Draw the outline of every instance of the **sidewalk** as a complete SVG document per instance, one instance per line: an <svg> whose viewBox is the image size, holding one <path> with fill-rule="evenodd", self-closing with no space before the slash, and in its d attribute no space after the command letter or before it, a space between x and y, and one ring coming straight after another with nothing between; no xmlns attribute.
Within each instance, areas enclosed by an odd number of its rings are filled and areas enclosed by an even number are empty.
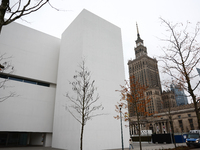
<svg viewBox="0 0 200 150"><path fill-rule="evenodd" d="M43 147L37 146L39 147L35 146L31 146L33 147L3 147L5 148L0 147L0 150L60 150L62 149L58 149L49 147Z"/></svg>
<svg viewBox="0 0 200 150"><path fill-rule="evenodd" d="M142 150L159 150L164 148L168 149L170 148L174 148L174 144L160 144L146 143L142 143ZM48 147L8 147L4 148L0 147L0 150L61 150L59 149ZM139 143L134 143L134 150L140 150ZM177 146L186 146L186 144L184 143L181 143L177 144ZM120 149L108 149L111 150L122 150L122 148L118 148ZM124 150L128 150L130 149L126 147L125 149L124 147Z"/></svg>
<svg viewBox="0 0 200 150"><path fill-rule="evenodd" d="M163 149L166 148L164 149L174 148L174 144L160 144L146 143L142 143L142 150L156 150ZM140 148L139 143L134 143L133 146L134 146L134 150L140 150ZM186 144L184 143L179 143L175 145L179 146L186 146ZM124 148L124 150L129 150L129 148ZM119 149L111 149L114 150L121 150L121 148Z"/></svg>

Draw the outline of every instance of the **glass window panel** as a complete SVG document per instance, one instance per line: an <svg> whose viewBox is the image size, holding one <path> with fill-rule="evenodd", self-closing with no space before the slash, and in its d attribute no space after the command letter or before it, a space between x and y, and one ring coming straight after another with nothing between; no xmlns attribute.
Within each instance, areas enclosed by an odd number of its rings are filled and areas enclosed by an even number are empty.
<svg viewBox="0 0 200 150"><path fill-rule="evenodd" d="M43 86L49 87L51 85L47 83L38 82L37 84Z"/></svg>
<svg viewBox="0 0 200 150"><path fill-rule="evenodd" d="M28 80L24 80L25 83L36 84L36 82L34 81Z"/></svg>
<svg viewBox="0 0 200 150"><path fill-rule="evenodd" d="M8 77L8 76L1 74L0 73L0 78L4 78L7 79Z"/></svg>
<svg viewBox="0 0 200 150"><path fill-rule="evenodd" d="M13 80L23 82L23 79L18 78L14 77L7 77L11 80Z"/></svg>

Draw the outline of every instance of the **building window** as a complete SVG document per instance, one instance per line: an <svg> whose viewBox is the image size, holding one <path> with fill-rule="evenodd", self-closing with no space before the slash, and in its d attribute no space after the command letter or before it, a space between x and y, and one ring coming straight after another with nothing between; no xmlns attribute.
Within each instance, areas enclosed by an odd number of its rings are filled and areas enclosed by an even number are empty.
<svg viewBox="0 0 200 150"><path fill-rule="evenodd" d="M131 72L131 67L129 67L129 72Z"/></svg>
<svg viewBox="0 0 200 150"><path fill-rule="evenodd" d="M181 117L181 115L178 115L179 120Z"/></svg>
<svg viewBox="0 0 200 150"><path fill-rule="evenodd" d="M37 82L37 85L49 87L51 85L49 83Z"/></svg>
<svg viewBox="0 0 200 150"><path fill-rule="evenodd" d="M0 74L0 78L2 78L16 81L21 82L32 84L34 84L42 86L50 87L50 83L41 82L30 79L26 79L22 77L17 77L13 75L10 75Z"/></svg>
<svg viewBox="0 0 200 150"><path fill-rule="evenodd" d="M183 125L182 120L178 120L179 124L179 128L180 126L182 133L183 131Z"/></svg>
<svg viewBox="0 0 200 150"><path fill-rule="evenodd" d="M191 114L188 114L188 117L191 117Z"/></svg>
<svg viewBox="0 0 200 150"><path fill-rule="evenodd" d="M192 119L188 119L190 126L191 130L194 130L193 120Z"/></svg>
<svg viewBox="0 0 200 150"><path fill-rule="evenodd" d="M2 74L0 74L0 78L2 78L7 79L8 77L6 75Z"/></svg>
<svg viewBox="0 0 200 150"><path fill-rule="evenodd" d="M25 83L33 84L37 84L37 82L29 80L24 80Z"/></svg>
<svg viewBox="0 0 200 150"><path fill-rule="evenodd" d="M23 79L12 77L8 77L8 79L17 81L22 82L23 82Z"/></svg>

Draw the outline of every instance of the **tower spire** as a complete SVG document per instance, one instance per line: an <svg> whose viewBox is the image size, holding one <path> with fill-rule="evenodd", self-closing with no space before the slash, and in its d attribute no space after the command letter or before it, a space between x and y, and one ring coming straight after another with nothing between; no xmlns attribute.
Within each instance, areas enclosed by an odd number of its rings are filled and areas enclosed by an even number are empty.
<svg viewBox="0 0 200 150"><path fill-rule="evenodd" d="M139 32L138 25L136 21L137 34L138 37L140 37Z"/></svg>
<svg viewBox="0 0 200 150"><path fill-rule="evenodd" d="M140 37L139 30L137 22L136 23L137 35L137 37L136 44L141 43L143 44L143 41Z"/></svg>
<svg viewBox="0 0 200 150"><path fill-rule="evenodd" d="M140 37L139 30L137 22L136 22L137 36L137 40L135 41L136 43L137 48L136 46L135 51L136 58L137 58L144 55L147 55L147 51L145 46L143 45L143 41Z"/></svg>

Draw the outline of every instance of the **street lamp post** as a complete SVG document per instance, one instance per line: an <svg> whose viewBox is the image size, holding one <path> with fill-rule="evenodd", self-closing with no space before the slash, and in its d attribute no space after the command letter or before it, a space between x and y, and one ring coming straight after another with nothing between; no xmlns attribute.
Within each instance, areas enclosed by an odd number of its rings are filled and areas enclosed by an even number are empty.
<svg viewBox="0 0 200 150"><path fill-rule="evenodd" d="M121 111L122 105L119 105L120 111L120 116L121 130L121 136L122 146L122 150L124 150L123 139L123 131L122 122L122 118Z"/></svg>

